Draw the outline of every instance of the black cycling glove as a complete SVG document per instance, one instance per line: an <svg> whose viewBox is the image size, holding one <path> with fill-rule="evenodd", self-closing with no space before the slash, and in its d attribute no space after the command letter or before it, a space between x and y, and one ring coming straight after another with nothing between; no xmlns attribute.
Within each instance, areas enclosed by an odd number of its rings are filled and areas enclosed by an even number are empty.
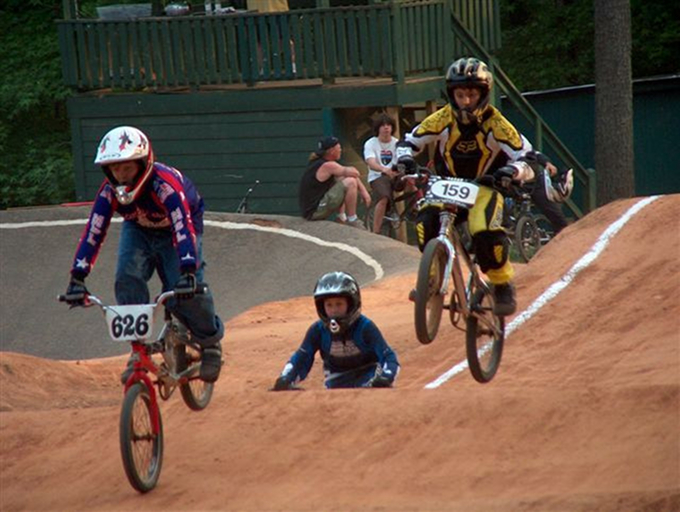
<svg viewBox="0 0 680 512"><path fill-rule="evenodd" d="M175 285L174 290L176 298L186 300L193 298L196 293L197 289L197 282L195 274L190 272L187 272L182 274L182 275Z"/></svg>
<svg viewBox="0 0 680 512"><path fill-rule="evenodd" d="M70 306L83 306L88 291L84 284L85 277L81 276L72 276L67 289L64 299Z"/></svg>

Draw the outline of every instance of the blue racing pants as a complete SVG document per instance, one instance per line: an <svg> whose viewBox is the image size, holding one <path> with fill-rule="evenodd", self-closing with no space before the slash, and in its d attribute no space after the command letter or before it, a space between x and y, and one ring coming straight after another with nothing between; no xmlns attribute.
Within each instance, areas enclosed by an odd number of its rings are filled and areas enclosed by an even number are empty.
<svg viewBox="0 0 680 512"><path fill-rule="evenodd" d="M172 241L173 232L166 230L145 228L132 221L124 221L122 228L118 252L118 261L115 282L115 294L118 304L142 304L151 302L148 283L156 270L162 283L162 291L172 290L181 276L178 255ZM171 299L166 303L172 314L185 324L202 347L215 346L224 336L224 326L220 318L215 314L213 297L209 290L204 294L196 294L193 299L183 300ZM197 253L201 264L195 273L198 284L203 284L205 264L202 257L202 237L197 235Z"/></svg>

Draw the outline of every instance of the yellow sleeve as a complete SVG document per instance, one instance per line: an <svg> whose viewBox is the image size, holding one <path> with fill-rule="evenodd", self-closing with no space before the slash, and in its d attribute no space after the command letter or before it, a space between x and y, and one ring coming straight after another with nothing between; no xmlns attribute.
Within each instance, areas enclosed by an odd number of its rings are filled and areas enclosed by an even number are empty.
<svg viewBox="0 0 680 512"><path fill-rule="evenodd" d="M409 133L404 137L407 142L421 149L427 144L436 140L441 133L453 122L453 117L450 105L446 105L427 117Z"/></svg>
<svg viewBox="0 0 680 512"><path fill-rule="evenodd" d="M491 132L496 141L506 144L515 151L522 149L523 143L519 131L494 107L488 107L492 109L493 113L489 118L485 120L482 127L484 132L487 133Z"/></svg>

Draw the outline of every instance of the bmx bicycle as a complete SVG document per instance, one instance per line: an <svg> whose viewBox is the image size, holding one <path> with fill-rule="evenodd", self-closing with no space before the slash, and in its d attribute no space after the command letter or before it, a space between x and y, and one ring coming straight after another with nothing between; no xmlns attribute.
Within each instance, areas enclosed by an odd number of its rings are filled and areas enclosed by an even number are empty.
<svg viewBox="0 0 680 512"><path fill-rule="evenodd" d="M516 248L518 255L523 261L528 263L535 254L554 237L554 229L551 223L545 215L533 212L530 191L524 186L512 184L506 193L503 224L511 242Z"/></svg>
<svg viewBox="0 0 680 512"><path fill-rule="evenodd" d="M415 223L418 211L418 201L424 197L424 192L427 186L427 176L429 176L429 169L425 168L420 168L418 173L408 174L403 174L394 178L405 184L410 184L410 186L405 186L403 191L399 196L389 198L386 207L380 231L381 234L397 240L399 230L404 222L411 224ZM373 232L376 202L374 197L371 207L367 210L365 218L365 226L369 232ZM422 170L426 171L426 174L421 173Z"/></svg>
<svg viewBox="0 0 680 512"><path fill-rule="evenodd" d="M159 478L163 462L164 438L160 407L157 396L166 401L178 387L184 401L189 408L196 411L204 410L211 400L214 384L200 380L200 346L192 339L190 331L164 308L164 322L157 338L153 338L154 320L163 304L175 295L175 291L168 291L161 294L154 303L135 305L106 305L95 295L87 294L82 307L99 306L103 312L113 341L130 343L132 350L132 371L125 384L119 427L120 448L125 472L132 487L142 494L155 488ZM59 295L58 300L65 302L65 295Z"/></svg>
<svg viewBox="0 0 680 512"><path fill-rule="evenodd" d="M245 214L250 213L248 201L249 197L256 187L260 184L260 180L255 180L254 184L249 188L244 196L241 200L236 210L236 213Z"/></svg>
<svg viewBox="0 0 680 512"><path fill-rule="evenodd" d="M432 176L421 207L439 207L440 227L438 236L428 241L421 256L415 292L415 327L418 340L423 344L430 344L438 333L443 309L448 309L452 326L466 332L466 354L469 368L474 379L481 383L489 382L495 376L501 360L505 331L505 319L493 313L495 301L492 289L483 278L464 225L456 222L460 211L470 209L474 205L479 189L478 183L457 178L445 178ZM448 291L450 277L454 282L448 306L443 303Z"/></svg>

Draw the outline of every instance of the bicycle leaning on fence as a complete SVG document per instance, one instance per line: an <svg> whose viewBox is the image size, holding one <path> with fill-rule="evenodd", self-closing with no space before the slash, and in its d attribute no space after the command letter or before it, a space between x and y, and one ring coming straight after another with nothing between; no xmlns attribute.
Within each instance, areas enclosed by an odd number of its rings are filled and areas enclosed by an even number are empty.
<svg viewBox="0 0 680 512"><path fill-rule="evenodd" d="M251 213L249 207L248 201L249 197L256 187L260 184L260 180L255 180L254 184L248 188L247 192L241 200L236 210L236 213L244 214Z"/></svg>
<svg viewBox="0 0 680 512"><path fill-rule="evenodd" d="M475 203L479 188L478 183L457 178L432 177L421 205L440 208L440 229L437 237L429 240L424 249L420 261L414 298L415 306L415 327L418 340L425 345L434 340L438 332L443 309L448 309L450 320L453 326L466 332L466 353L470 371L474 378L481 383L489 382L495 375L500 363L504 343L505 319L493 313L495 301L492 288L483 278L483 274L479 268L465 224L457 225L458 212L472 208ZM443 304L448 292L450 277L454 281L449 304Z"/></svg>
<svg viewBox="0 0 680 512"><path fill-rule="evenodd" d="M157 396L166 401L178 387L185 403L192 410L199 411L206 408L211 399L214 384L200 380L200 346L192 340L191 332L164 308L164 323L157 338L153 338L154 319L165 302L176 295L174 291L168 291L161 294L154 303L137 305L106 305L95 295L87 294L82 307L98 306L103 311L112 341L130 343L132 350L133 370L125 384L119 427L120 446L123 464L128 479L133 488L142 493L152 490L157 484L163 461L164 441L162 420ZM59 295L58 300L65 302L65 295Z"/></svg>

